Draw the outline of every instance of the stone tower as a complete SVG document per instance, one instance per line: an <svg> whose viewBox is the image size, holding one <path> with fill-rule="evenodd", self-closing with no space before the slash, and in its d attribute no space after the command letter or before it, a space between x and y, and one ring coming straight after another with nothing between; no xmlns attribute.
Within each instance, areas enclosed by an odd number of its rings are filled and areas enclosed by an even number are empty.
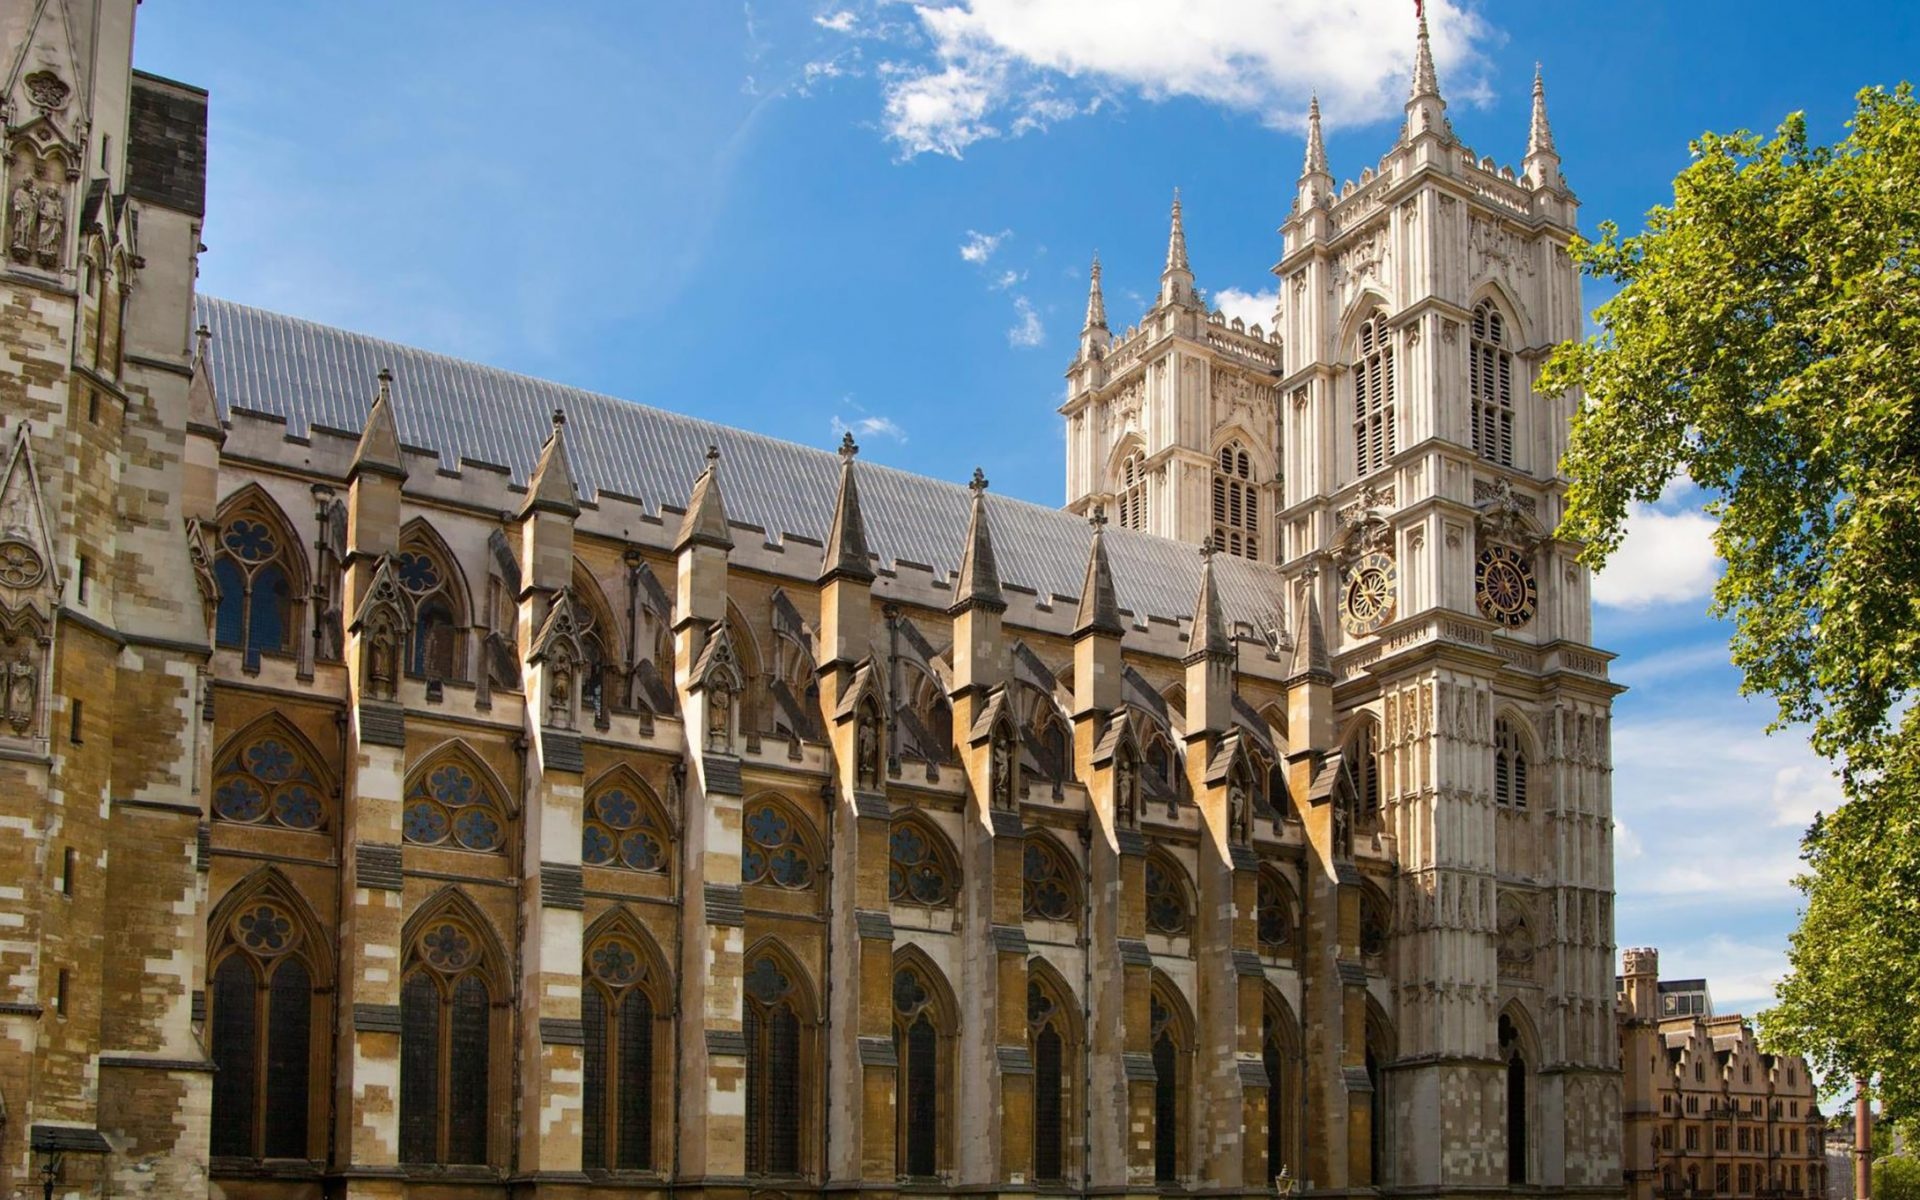
<svg viewBox="0 0 1920 1200"><path fill-rule="evenodd" d="M1355 796L1350 834L1338 814L1305 825L1323 860L1324 913L1348 922L1347 836L1371 842L1396 862L1394 894L1378 913L1360 904L1354 938L1329 930L1334 957L1308 977L1308 1109L1347 1124L1349 1153L1307 1161L1315 1185L1618 1187L1621 1089L1613 1023L1609 655L1591 647L1590 581L1573 545L1554 538L1568 484L1558 469L1577 397L1540 397L1533 381L1550 348L1581 333L1580 281L1565 249L1577 226L1536 71L1525 155L1517 172L1465 147L1452 131L1422 18L1403 128L1385 156L1343 185L1330 172L1315 103L1294 207L1283 224L1277 311L1271 329L1226 322L1196 297L1177 200L1161 292L1138 326L1110 334L1097 269L1066 399L1068 508L1104 506L1124 524L1274 563L1295 616L1274 628L1318 636L1301 615L1325 611L1339 769ZM1340 1001L1369 945L1384 946L1390 984ZM1332 1052L1341 1037L1329 1029L1316 1055L1314 1022L1366 1026L1365 1063ZM1305 762L1305 787L1328 763Z"/></svg>
<svg viewBox="0 0 1920 1200"><path fill-rule="evenodd" d="M53 0L0 7L0 135L5 147L4 239L0 239L0 404L6 468L0 496L0 657L4 657L6 718L0 729L0 967L0 1195L38 1186L48 1156L62 1154L61 1188L123 1196L204 1193L210 1072L196 1034L205 897L200 823L209 574L201 521L212 516L219 423L193 406L191 315L203 196L206 96L199 90L130 70L135 0Z"/></svg>

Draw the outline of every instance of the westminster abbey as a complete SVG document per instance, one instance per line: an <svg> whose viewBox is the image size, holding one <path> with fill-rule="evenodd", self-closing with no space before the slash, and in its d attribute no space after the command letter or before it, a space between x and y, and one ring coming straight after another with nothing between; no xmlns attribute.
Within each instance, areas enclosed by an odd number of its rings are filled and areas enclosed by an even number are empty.
<svg viewBox="0 0 1920 1200"><path fill-rule="evenodd" d="M853 443L820 451L194 293L205 211L206 93L131 69L135 0L24 0L0 6L5 164L0 280L0 1196L364 1198L897 1195L1621 1194L1621 1095L1614 1003L1608 655L1591 647L1589 576L1553 533L1567 483L1556 471L1574 401L1533 390L1543 352L1581 329L1574 218L1539 85L1520 169L1470 151L1453 133L1422 25L1403 128L1377 163L1336 184L1314 115L1266 329L1207 310L1175 203L1159 293L1134 325L1110 328L1096 267L1067 392L1065 510L863 463Z"/></svg>

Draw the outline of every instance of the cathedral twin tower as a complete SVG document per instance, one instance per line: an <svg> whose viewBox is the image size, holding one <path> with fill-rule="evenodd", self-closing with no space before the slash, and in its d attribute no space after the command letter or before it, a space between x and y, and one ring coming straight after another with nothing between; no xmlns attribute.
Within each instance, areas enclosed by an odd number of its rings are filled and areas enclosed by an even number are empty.
<svg viewBox="0 0 1920 1200"><path fill-rule="evenodd" d="M1067 512L861 463L850 438L838 456L193 293L204 212L206 93L130 70L134 0L52 0L1 20L8 210L0 293L6 459L0 485L0 867L0 1191L299 1200L311 1197L969 1195L1622 1192L1613 956L1608 655L1591 648L1587 573L1553 532L1565 497L1557 467L1574 401L1533 392L1540 357L1581 328L1573 219L1536 79L1533 130L1520 172L1475 157L1452 135L1422 24L1405 128L1379 165L1336 188L1314 112L1270 330L1209 314L1194 287L1178 205L1157 301L1116 338L1095 276L1068 390Z"/></svg>

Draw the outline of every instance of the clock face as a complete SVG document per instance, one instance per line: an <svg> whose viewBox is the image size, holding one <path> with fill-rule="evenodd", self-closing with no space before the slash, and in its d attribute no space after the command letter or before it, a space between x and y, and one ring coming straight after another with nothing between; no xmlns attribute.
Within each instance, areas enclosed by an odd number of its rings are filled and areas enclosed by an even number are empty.
<svg viewBox="0 0 1920 1200"><path fill-rule="evenodd" d="M1510 628L1517 628L1526 624L1533 618L1537 605L1537 585L1529 564L1519 551L1505 545L1493 545L1479 555L1476 573L1476 595L1479 608L1487 618Z"/></svg>
<svg viewBox="0 0 1920 1200"><path fill-rule="evenodd" d="M1349 569L1344 586L1341 605L1343 626L1351 636L1362 636L1372 632L1391 620L1394 612L1396 575L1393 558L1378 552L1365 555Z"/></svg>

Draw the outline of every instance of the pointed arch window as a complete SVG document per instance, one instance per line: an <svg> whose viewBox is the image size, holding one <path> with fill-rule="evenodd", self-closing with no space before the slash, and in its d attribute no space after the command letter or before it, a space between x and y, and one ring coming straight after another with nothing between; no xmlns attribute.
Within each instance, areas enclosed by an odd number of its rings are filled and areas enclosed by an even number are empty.
<svg viewBox="0 0 1920 1200"><path fill-rule="evenodd" d="M950 906L953 902L958 875L957 864L947 839L920 819L908 817L895 820L890 833L889 898L893 903L924 906L929 908Z"/></svg>
<svg viewBox="0 0 1920 1200"><path fill-rule="evenodd" d="M403 536L394 574L413 605L413 632L407 655L407 671L411 675L432 680L465 680L466 607L454 566L443 546L424 526L417 525Z"/></svg>
<svg viewBox="0 0 1920 1200"><path fill-rule="evenodd" d="M753 1175L797 1176L800 1172L801 1102L803 1092L802 1029L796 982L789 969L772 955L763 953L753 960L745 975L744 1033L747 1044L747 1130L746 1171Z"/></svg>
<svg viewBox="0 0 1920 1200"><path fill-rule="evenodd" d="M1023 910L1026 917L1057 921L1076 920L1078 909L1078 891L1074 872L1062 853L1045 838L1031 837L1026 840L1023 864Z"/></svg>
<svg viewBox="0 0 1920 1200"><path fill-rule="evenodd" d="M1118 524L1123 529L1146 530L1148 522L1145 455L1141 449L1135 448L1128 453L1120 464L1115 498Z"/></svg>
<svg viewBox="0 0 1920 1200"><path fill-rule="evenodd" d="M1030 976L1028 990L1028 1017L1029 1047L1034 1066L1033 1154L1034 1176L1040 1183L1065 1181L1066 1146L1071 1118L1070 1074L1066 1066L1073 1046L1068 998L1051 977L1036 978Z"/></svg>
<svg viewBox="0 0 1920 1200"><path fill-rule="evenodd" d="M1362 720L1343 747L1342 758L1343 770L1347 772L1356 806L1356 817L1363 825L1377 821L1382 803L1378 770L1375 727L1372 720Z"/></svg>
<svg viewBox="0 0 1920 1200"><path fill-rule="evenodd" d="M279 897L263 893L242 903L215 933L209 992L208 1026L214 1066L210 1150L215 1157L308 1159L314 1157L309 1125L313 1050L319 1011L316 990L317 969L309 956L321 950L306 937L289 904Z"/></svg>
<svg viewBox="0 0 1920 1200"><path fill-rule="evenodd" d="M1354 432L1356 475L1364 475L1385 467L1396 451L1396 401L1394 355L1391 331L1387 328L1385 313L1377 311L1362 323L1356 338L1356 354L1353 364L1354 390Z"/></svg>
<svg viewBox="0 0 1920 1200"><path fill-rule="evenodd" d="M489 852L501 851L506 841L505 806L478 771L455 755L442 755L417 771L407 792L403 816L403 838L407 843Z"/></svg>
<svg viewBox="0 0 1920 1200"><path fill-rule="evenodd" d="M272 724L235 741L215 761L213 809L217 820L277 826L300 830L319 830L327 825L327 798L330 791L307 749L287 730Z"/></svg>
<svg viewBox="0 0 1920 1200"><path fill-rule="evenodd" d="M911 963L896 968L893 991L893 1038L897 1061L896 1143L897 1171L903 1177L924 1179L934 1177L939 1170L942 1095L942 1030L935 1021L939 1014L936 987L919 965Z"/></svg>
<svg viewBox="0 0 1920 1200"><path fill-rule="evenodd" d="M297 654L304 585L304 561L287 525L262 496L242 500L223 520L213 571L219 594L215 617L215 646L242 650L247 669L256 668L260 656Z"/></svg>
<svg viewBox="0 0 1920 1200"><path fill-rule="evenodd" d="M1519 732L1508 718L1502 717L1495 722L1495 759L1494 790L1496 803L1502 807L1524 811L1528 806L1528 762Z"/></svg>
<svg viewBox="0 0 1920 1200"><path fill-rule="evenodd" d="M1264 872L1258 876L1256 918L1257 934L1260 952L1271 957L1279 957L1292 954L1294 946L1294 921L1292 908L1284 887L1278 879L1270 874Z"/></svg>
<svg viewBox="0 0 1920 1200"><path fill-rule="evenodd" d="M1503 1012L1498 1021L1499 1044L1506 1059L1506 1093L1507 1175L1509 1184L1525 1184L1528 1179L1528 1092L1527 1067L1517 1027L1511 1017Z"/></svg>
<svg viewBox="0 0 1920 1200"><path fill-rule="evenodd" d="M1160 855L1149 856L1145 865L1146 921L1149 930L1169 936L1184 936L1190 932L1192 920L1190 906L1182 871L1176 864Z"/></svg>
<svg viewBox="0 0 1920 1200"><path fill-rule="evenodd" d="M1267 1105L1265 1139L1267 1162L1264 1178L1272 1179L1283 1174L1290 1178L1297 1178L1299 1174L1292 1159L1292 1126L1296 1089L1293 1083L1297 1057L1293 1050L1292 1032L1283 1014L1275 1008L1276 1001L1270 1000L1262 1016L1262 1065L1266 1078Z"/></svg>
<svg viewBox="0 0 1920 1200"><path fill-rule="evenodd" d="M814 856L801 819L784 806L769 799L763 799L749 806L744 826L745 835L742 858L742 882L746 884L767 883L789 890L799 890L811 887L815 874Z"/></svg>
<svg viewBox="0 0 1920 1200"><path fill-rule="evenodd" d="M1475 307L1471 323L1469 388L1472 406L1472 442L1474 451L1482 458L1504 466L1513 466L1514 418L1513 381L1513 354L1506 346L1505 319L1489 299Z"/></svg>
<svg viewBox="0 0 1920 1200"><path fill-rule="evenodd" d="M1151 1058L1155 1072L1153 1145L1156 1182L1174 1183L1179 1179L1183 1160L1181 1133L1185 1115L1184 1093L1188 1047L1172 1001L1156 987L1150 995L1150 1034Z"/></svg>
<svg viewBox="0 0 1920 1200"><path fill-rule="evenodd" d="M415 1164L486 1164L489 1159L490 1090L493 1041L492 1012L496 970L485 949L486 942L468 919L445 914L426 921L411 942L401 995L400 1161Z"/></svg>
<svg viewBox="0 0 1920 1200"><path fill-rule="evenodd" d="M1213 538L1216 548L1228 554L1251 559L1259 558L1260 496L1258 485L1253 479L1249 453L1240 442L1234 441L1218 450L1212 481L1212 516Z"/></svg>
<svg viewBox="0 0 1920 1200"><path fill-rule="evenodd" d="M596 786L588 795L583 821L582 860L585 864L663 875L669 871L671 840L665 818L649 789L624 772Z"/></svg>
<svg viewBox="0 0 1920 1200"><path fill-rule="evenodd" d="M650 955L633 930L617 927L593 939L586 950L581 1020L585 1034L583 1165L590 1170L652 1170L655 1165L655 1102L661 1091L660 1073L656 1070L655 1029L663 1009L660 980L655 978Z"/></svg>

